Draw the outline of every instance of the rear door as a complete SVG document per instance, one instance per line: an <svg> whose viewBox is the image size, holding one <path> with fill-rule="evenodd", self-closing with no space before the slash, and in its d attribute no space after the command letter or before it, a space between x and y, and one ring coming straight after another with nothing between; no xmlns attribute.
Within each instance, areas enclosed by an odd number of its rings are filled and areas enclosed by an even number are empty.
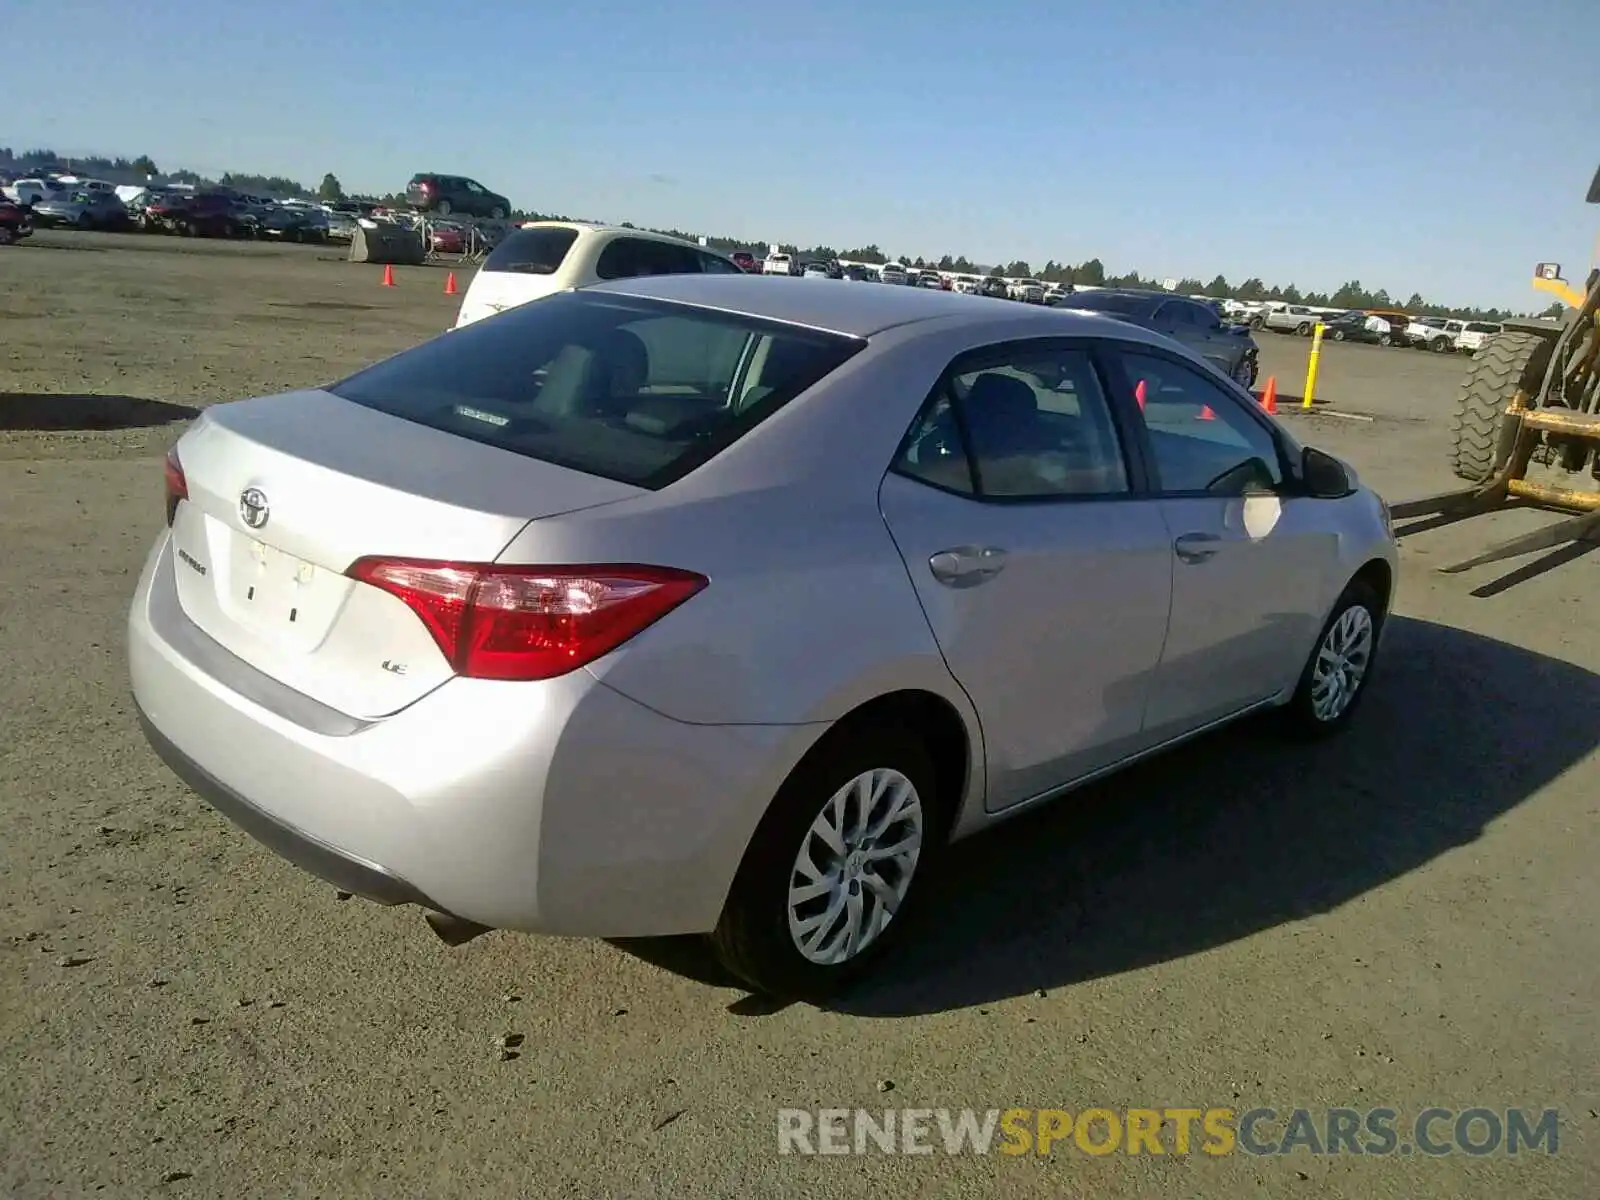
<svg viewBox="0 0 1600 1200"><path fill-rule="evenodd" d="M1336 538L1316 516L1317 500L1284 495L1286 474L1281 448L1271 426L1238 391L1207 376L1202 369L1156 347L1123 345L1119 358L1126 392L1144 388L1143 439L1167 528L1173 575L1171 613L1160 670L1147 713L1148 731L1162 740L1226 717L1275 694L1295 674L1323 616L1317 609L1337 557Z"/></svg>
<svg viewBox="0 0 1600 1200"><path fill-rule="evenodd" d="M1166 630L1172 571L1169 537L1158 503L1142 493L1137 465L1122 452L1129 418L1110 406L1089 342L1052 340L1014 343L963 358L951 366L931 397L879 494L883 513L950 671L971 699L982 725L989 810L1004 809L1111 763L1144 745L1143 714Z"/></svg>

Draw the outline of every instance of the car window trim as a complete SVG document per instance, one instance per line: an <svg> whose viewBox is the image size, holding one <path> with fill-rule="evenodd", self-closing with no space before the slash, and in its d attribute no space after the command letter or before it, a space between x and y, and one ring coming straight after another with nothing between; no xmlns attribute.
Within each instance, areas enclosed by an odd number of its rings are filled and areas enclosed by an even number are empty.
<svg viewBox="0 0 1600 1200"><path fill-rule="evenodd" d="M1101 350L1101 339L1081 337L1019 338L972 348L956 355L946 366L915 413L885 472L964 500L996 507L1041 506L1142 501L1153 498L1151 461L1142 423L1134 424L1118 402ZM955 377L990 367L1011 366L1014 356L1056 351L1080 352L1086 354L1107 408L1129 486L1122 492L1066 493L1031 496L997 496L981 494L981 472L972 452L965 420L952 385ZM913 436L942 397L949 395L955 424L974 492L961 491L930 481L900 466Z"/></svg>
<svg viewBox="0 0 1600 1200"><path fill-rule="evenodd" d="M1254 397L1234 380L1223 375L1203 359L1191 359L1155 344L1129 339L1115 339L1115 346L1107 345L1107 366L1120 381L1120 388L1114 395L1124 398L1124 404L1135 409L1137 443L1148 464L1147 478L1153 496L1163 499L1194 498L1225 499L1202 489L1177 490L1160 487L1159 470L1147 426L1137 412L1137 403L1134 397L1135 381L1125 362L1125 355L1138 354L1163 360L1190 370L1210 382L1235 411L1242 412L1269 437L1277 453L1277 464L1284 481L1281 490L1283 496L1295 495L1294 481L1299 477L1285 435L1260 409Z"/></svg>

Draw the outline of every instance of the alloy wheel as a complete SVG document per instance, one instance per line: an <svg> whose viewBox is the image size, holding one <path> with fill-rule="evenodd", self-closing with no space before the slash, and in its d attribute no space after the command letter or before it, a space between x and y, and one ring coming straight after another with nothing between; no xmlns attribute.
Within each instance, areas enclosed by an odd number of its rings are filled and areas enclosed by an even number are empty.
<svg viewBox="0 0 1600 1200"><path fill-rule="evenodd" d="M835 967L856 958L879 939L906 898L922 852L925 825L923 801L911 779L895 769L878 768L862 772L836 791L807 830L791 868L787 898L788 928L795 948L810 964Z"/></svg>
<svg viewBox="0 0 1600 1200"><path fill-rule="evenodd" d="M1371 661L1375 632L1372 614L1361 604L1353 604L1342 612L1329 629L1318 649L1312 672L1310 697L1312 713L1319 722L1335 722L1348 709L1358 693Z"/></svg>

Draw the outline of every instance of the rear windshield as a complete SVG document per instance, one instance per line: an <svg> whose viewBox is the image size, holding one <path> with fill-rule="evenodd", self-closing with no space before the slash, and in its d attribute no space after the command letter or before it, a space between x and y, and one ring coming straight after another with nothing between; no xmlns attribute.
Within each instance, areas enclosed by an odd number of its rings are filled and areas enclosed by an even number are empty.
<svg viewBox="0 0 1600 1200"><path fill-rule="evenodd" d="M510 272L549 276L558 270L578 235L578 230L563 227L519 229L500 242L485 260L484 269L488 271Z"/></svg>
<svg viewBox="0 0 1600 1200"><path fill-rule="evenodd" d="M551 463L648 489L665 487L713 457L862 349L864 341L683 305L576 292L564 293L461 327L359 373L328 389L347 400L440 430Z"/></svg>

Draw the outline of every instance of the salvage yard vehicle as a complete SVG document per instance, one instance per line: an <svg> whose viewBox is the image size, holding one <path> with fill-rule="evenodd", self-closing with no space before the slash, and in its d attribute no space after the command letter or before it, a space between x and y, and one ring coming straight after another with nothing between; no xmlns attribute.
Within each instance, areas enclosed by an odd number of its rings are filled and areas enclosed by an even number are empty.
<svg viewBox="0 0 1600 1200"><path fill-rule="evenodd" d="M1045 287L1041 281L1029 278L1013 281L1008 288L1008 297L1013 300L1033 304L1043 304L1045 300Z"/></svg>
<svg viewBox="0 0 1600 1200"><path fill-rule="evenodd" d="M1335 341L1389 345L1392 339L1387 322L1376 320L1363 310L1353 310L1331 318L1324 322L1326 338Z"/></svg>
<svg viewBox="0 0 1600 1200"><path fill-rule="evenodd" d="M168 193L147 207L144 214L144 228L194 237L239 237L249 228L238 211L234 197L224 193Z"/></svg>
<svg viewBox="0 0 1600 1200"><path fill-rule="evenodd" d="M8 200L0 200L0 246L10 245L30 235L34 231L29 206Z"/></svg>
<svg viewBox="0 0 1600 1200"><path fill-rule="evenodd" d="M1439 353L1450 353L1456 351L1455 340L1464 327L1464 322L1437 317L1416 317L1403 331L1403 339L1413 347Z"/></svg>
<svg viewBox="0 0 1600 1200"><path fill-rule="evenodd" d="M1516 504L1570 514L1567 518L1502 541L1463 561L1438 568L1451 574L1545 550L1557 559L1600 539L1600 322L1600 269L1591 269L1581 292L1563 280L1559 263L1540 263L1534 268L1533 287L1557 296L1568 308L1564 321L1507 319L1473 356L1461 386L1452 420L1451 470L1467 487L1394 505L1394 518L1431 518L1430 525L1462 520ZM1597 170L1585 198L1588 204L1600 204L1600 174ZM1535 465L1554 478L1530 478Z"/></svg>
<svg viewBox="0 0 1600 1200"><path fill-rule="evenodd" d="M1301 305L1284 305L1283 307L1266 310L1260 314L1260 324L1255 326L1282 333L1292 333L1302 336L1310 337L1317 323L1323 320L1323 316L1311 308Z"/></svg>
<svg viewBox="0 0 1600 1200"><path fill-rule="evenodd" d="M122 230L131 227L131 220L124 204L114 193L103 190L82 189L58 194L33 204L34 223L40 227L60 227L84 230Z"/></svg>
<svg viewBox="0 0 1600 1200"><path fill-rule="evenodd" d="M1503 331L1503 326L1497 323L1481 322L1467 322L1456 340L1457 349L1462 352L1475 353L1482 349L1492 337Z"/></svg>
<svg viewBox="0 0 1600 1200"><path fill-rule="evenodd" d="M412 177L405 190L406 203L416 211L443 217L453 215L470 216L503 221L513 211L509 199L491 191L475 180L463 176L422 173Z"/></svg>
<svg viewBox="0 0 1600 1200"><path fill-rule="evenodd" d="M745 274L731 259L679 238L637 229L572 222L527 222L494 247L472 279L464 296L454 326L459 328L512 307L604 281L665 274Z"/></svg>
<svg viewBox="0 0 1600 1200"><path fill-rule="evenodd" d="M1242 390L1167 338L1096 314L994 306L924 289L779 286L741 273L635 278L562 293L434 339L326 388L206 407L166 460L166 521L141 572L129 614L127 661L148 742L184 781L248 832L334 886L386 903L420 905L452 944L491 928L594 937L704 935L727 968L758 991L797 998L826 995L875 963L931 889L946 845L1125 764L1257 711L1307 736L1335 733L1358 711L1384 632L1397 559L1384 505L1340 460L1301 445Z"/></svg>
<svg viewBox="0 0 1600 1200"><path fill-rule="evenodd" d="M1246 325L1223 324L1216 306L1160 291L1102 288L1058 297L1052 307L1092 311L1141 325L1176 339L1246 389L1254 386L1259 372L1259 350Z"/></svg>

